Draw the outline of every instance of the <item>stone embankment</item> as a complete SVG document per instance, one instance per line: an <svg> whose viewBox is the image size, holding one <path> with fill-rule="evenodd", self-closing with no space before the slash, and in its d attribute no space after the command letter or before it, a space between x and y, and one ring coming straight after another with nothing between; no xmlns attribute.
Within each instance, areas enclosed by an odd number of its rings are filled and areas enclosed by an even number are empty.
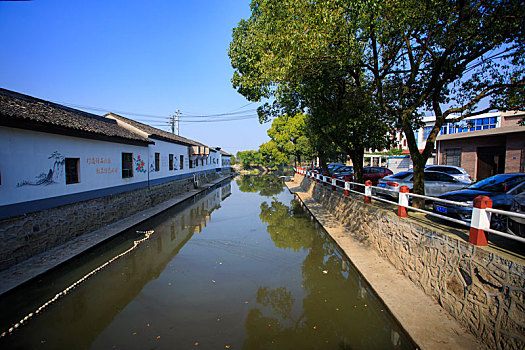
<svg viewBox="0 0 525 350"><path fill-rule="evenodd" d="M136 213L166 201L176 195L187 192L194 187L193 176L182 179L144 188L67 205L6 219L0 221L0 271L4 270L39 254L46 252L71 240L104 227ZM219 174L214 171L199 174L198 183L203 184L218 178Z"/></svg>
<svg viewBox="0 0 525 350"><path fill-rule="evenodd" d="M491 349L525 349L525 261L472 245L460 238L437 230L430 229L406 218L400 218L392 210L364 204L363 197L358 195L345 197L342 193L331 191L330 187L324 187L296 174L295 181L342 224L352 236L366 246L371 247L427 295L431 297L462 325Z"/></svg>

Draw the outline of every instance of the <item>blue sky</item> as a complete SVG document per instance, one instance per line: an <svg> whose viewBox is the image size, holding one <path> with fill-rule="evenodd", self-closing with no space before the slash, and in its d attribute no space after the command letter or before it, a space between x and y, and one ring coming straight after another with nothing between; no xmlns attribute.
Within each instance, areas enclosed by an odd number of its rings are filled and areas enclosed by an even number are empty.
<svg viewBox="0 0 525 350"><path fill-rule="evenodd" d="M227 53L232 31L241 19L250 16L249 0L134 1L110 0L73 1L69 0L36 0L32 1L0 1L0 87L48 100L76 107L98 114L110 111L169 131L168 119L178 108L181 112L180 134L212 146L219 146L228 152L235 153L240 150L257 149L260 144L268 140L266 132L270 124L258 124L255 109L260 103L250 103L233 89L230 82L233 71ZM189 115L212 115L235 112L233 117L188 118ZM190 122L199 120L236 119L247 119L223 122ZM153 117L139 116L135 114L149 115Z"/></svg>

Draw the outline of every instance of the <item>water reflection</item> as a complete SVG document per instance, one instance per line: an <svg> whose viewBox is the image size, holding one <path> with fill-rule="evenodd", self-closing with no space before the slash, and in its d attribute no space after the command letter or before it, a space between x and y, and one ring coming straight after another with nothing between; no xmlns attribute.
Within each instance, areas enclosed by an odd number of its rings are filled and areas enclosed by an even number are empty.
<svg viewBox="0 0 525 350"><path fill-rule="evenodd" d="M137 230L155 229L155 233L148 242L96 275L6 340L0 340L0 348L31 349L86 348L154 349L192 348L207 349L345 349L410 348L414 346L365 282L359 276L341 251L289 192L285 192L279 178L245 176L236 182L196 197L190 202L161 214L140 225ZM98 248L60 269L0 300L2 324L18 319L90 270L128 248L137 237L134 230Z"/></svg>
<svg viewBox="0 0 525 350"><path fill-rule="evenodd" d="M139 294L148 283L158 278L173 258L192 237L203 229L210 220L212 212L219 208L221 201L231 195L231 183L194 198L190 202L173 208L139 226L138 230L155 229L151 238L130 254L123 257L85 282L71 294L61 299L50 307L44 314L18 330L14 335L0 341L1 348L33 348L37 346L50 349L63 348L87 348ZM84 269L65 272L60 268L37 281L17 289L0 299L0 306L3 312L1 322L2 329L7 329L11 323L39 306L52 295L79 278ZM107 260L125 250L134 242L129 240L116 239L120 241L115 245L109 242L103 253ZM93 253L75 260L72 264L84 264L93 267L93 263L89 260ZM36 300L30 299L35 289L41 293ZM100 259L95 260L100 264Z"/></svg>
<svg viewBox="0 0 525 350"><path fill-rule="evenodd" d="M260 217L262 221L268 223L267 229L276 247L295 250L304 249L309 250L302 264L302 289L307 294L296 302L296 294L284 286L273 288L266 286L259 287L257 294L257 301L260 306L250 310L246 322L248 338L243 345L243 349L289 349L291 343L298 348L327 349L346 349L413 348L413 345L365 282L361 278L335 243L315 225L310 222L310 215L303 211L300 203L294 200L288 206L274 198L269 202L262 203Z"/></svg>
<svg viewBox="0 0 525 350"><path fill-rule="evenodd" d="M297 201L292 201L290 207L273 198L270 204L266 202L261 203L261 212L259 216L261 221L268 224L267 230L272 240L278 248L292 249L295 251L310 247L314 236L316 232L314 226L313 228L305 212Z"/></svg>
<svg viewBox="0 0 525 350"><path fill-rule="evenodd" d="M237 178L236 181L240 191L250 193L258 193L262 196L273 196L278 194L284 191L282 179L273 175L245 175Z"/></svg>

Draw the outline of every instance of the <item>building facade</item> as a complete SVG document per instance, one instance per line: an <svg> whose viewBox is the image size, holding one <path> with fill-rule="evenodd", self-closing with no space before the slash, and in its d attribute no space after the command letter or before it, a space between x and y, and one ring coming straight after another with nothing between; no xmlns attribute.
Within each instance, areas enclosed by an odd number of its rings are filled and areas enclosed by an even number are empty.
<svg viewBox="0 0 525 350"><path fill-rule="evenodd" d="M181 137L114 114L99 116L0 88L0 219L138 189L180 179L228 169L221 152L196 141Z"/></svg>

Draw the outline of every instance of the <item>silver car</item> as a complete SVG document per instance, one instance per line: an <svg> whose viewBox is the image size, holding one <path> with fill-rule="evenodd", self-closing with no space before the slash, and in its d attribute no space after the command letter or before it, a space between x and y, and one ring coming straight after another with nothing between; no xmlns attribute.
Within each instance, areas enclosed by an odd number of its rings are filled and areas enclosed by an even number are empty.
<svg viewBox="0 0 525 350"><path fill-rule="evenodd" d="M443 193L451 191L458 190L470 185L470 182L461 181L450 175L445 173L434 171L429 171L425 169L424 176L424 181L425 195L430 196L437 196ZM394 175L385 177L379 180L378 187L375 191L376 194L384 196L388 196L397 199L400 187L407 186L412 193L413 185L413 171L407 171Z"/></svg>
<svg viewBox="0 0 525 350"><path fill-rule="evenodd" d="M470 176L463 168L455 166L449 165L430 165L425 167L425 171L436 171L446 173L461 181L461 182L465 182L471 184L472 180Z"/></svg>

